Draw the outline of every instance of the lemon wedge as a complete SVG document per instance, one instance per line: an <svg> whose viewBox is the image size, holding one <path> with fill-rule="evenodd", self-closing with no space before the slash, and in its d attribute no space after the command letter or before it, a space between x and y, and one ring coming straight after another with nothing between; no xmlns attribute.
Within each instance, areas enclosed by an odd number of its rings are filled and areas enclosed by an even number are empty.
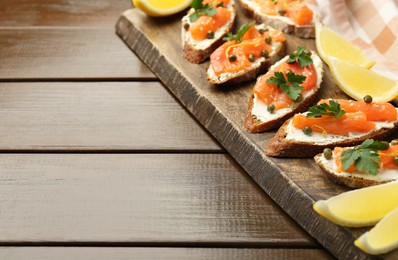
<svg viewBox="0 0 398 260"><path fill-rule="evenodd" d="M329 28L323 25L317 21L315 25L316 35L316 47L319 54L324 61L329 65L329 56L332 56L361 67L368 68L372 67L376 62L372 60L356 46Z"/></svg>
<svg viewBox="0 0 398 260"><path fill-rule="evenodd" d="M193 0L137 0L133 0L133 3L135 7L141 10L150 16L159 17L163 16L167 16L175 14L185 9L191 5L192 1Z"/></svg>
<svg viewBox="0 0 398 260"><path fill-rule="evenodd" d="M314 210L319 214L324 217L339 225L350 227L361 227L374 225L376 223L392 210L398 206L398 181L396 181L387 183L346 192L328 199L317 201L313 206Z"/></svg>
<svg viewBox="0 0 398 260"><path fill-rule="evenodd" d="M359 237L354 243L358 247L367 253L375 255L380 254L386 253L398 247L398 207L389 213L377 224L368 232Z"/></svg>
<svg viewBox="0 0 398 260"><path fill-rule="evenodd" d="M374 102L389 102L398 96L398 82L390 79L365 68L349 63L339 59L330 56L328 57L330 70L338 86L349 96L359 101L363 99L364 96L368 95L372 96Z"/></svg>

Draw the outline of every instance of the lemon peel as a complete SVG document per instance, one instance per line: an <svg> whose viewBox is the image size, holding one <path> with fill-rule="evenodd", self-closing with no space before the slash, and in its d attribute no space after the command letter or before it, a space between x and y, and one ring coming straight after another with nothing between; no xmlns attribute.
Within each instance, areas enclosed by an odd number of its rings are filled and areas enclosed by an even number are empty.
<svg viewBox="0 0 398 260"><path fill-rule="evenodd" d="M335 57L358 66L366 68L371 68L376 62L372 60L361 50L350 42L337 33L322 24L318 21L315 22L316 38L316 42L315 40L317 50L322 59L329 65L329 56Z"/></svg>
<svg viewBox="0 0 398 260"><path fill-rule="evenodd" d="M355 240L354 244L366 253L376 255L386 253L394 249L398 248L398 207L389 213L369 231L364 234Z"/></svg>
<svg viewBox="0 0 398 260"><path fill-rule="evenodd" d="M166 0L168 1L162 0L133 0L133 2L134 6L150 16L156 17L160 17L172 15L182 11L188 7L192 4L192 0Z"/></svg>
<svg viewBox="0 0 398 260"><path fill-rule="evenodd" d="M336 224L349 227L361 227L374 225L376 223L392 210L398 206L398 181L397 181L387 183L355 190L349 191L325 200L321 200L314 203L313 208L317 213L335 223Z"/></svg>
<svg viewBox="0 0 398 260"><path fill-rule="evenodd" d="M359 101L363 100L364 96L368 95L372 96L374 102L389 102L398 96L398 81L390 79L371 70L352 64L334 57L328 56L330 70L338 86L349 96Z"/></svg>

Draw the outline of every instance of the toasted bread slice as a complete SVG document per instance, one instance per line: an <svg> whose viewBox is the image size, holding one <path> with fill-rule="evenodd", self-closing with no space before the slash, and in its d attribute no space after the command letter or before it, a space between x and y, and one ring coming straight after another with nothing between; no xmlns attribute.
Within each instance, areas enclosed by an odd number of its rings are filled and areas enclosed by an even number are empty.
<svg viewBox="0 0 398 260"><path fill-rule="evenodd" d="M398 117L397 120L393 122L376 122L376 127L373 131L365 133L352 133L348 135L336 135L328 134L325 136L320 133L313 133L309 135L304 134L302 130L294 127L292 123L292 119L290 119L283 124L272 139L267 143L265 150L265 154L269 156L280 157L312 157L321 152L326 148L332 148L338 146L344 147L357 145L362 143L365 139L385 140L395 132L398 128Z"/></svg>
<svg viewBox="0 0 398 260"><path fill-rule="evenodd" d="M289 34L293 34L299 37L304 38L315 38L315 25L314 21L316 16L315 14L311 24L299 25L294 22L289 17L278 15L268 15L263 12L261 7L258 1L248 0L239 0L242 9L246 15L255 19L259 23L263 23L270 26L283 31L285 33ZM308 5L314 12L316 8L312 5Z"/></svg>
<svg viewBox="0 0 398 260"><path fill-rule="evenodd" d="M267 131L279 127L285 121L297 113L306 111L308 108L315 100L321 84L323 75L323 64L321 59L313 52L311 52L311 58L313 61L317 76L317 81L315 86L311 90L304 93L301 99L293 103L290 107L284 108L274 111L271 114L267 109L267 105L265 104L253 93L250 98L247 114L244 126L248 132L255 133ZM290 56L286 56L271 67L269 71L274 71L271 69L286 61Z"/></svg>
<svg viewBox="0 0 398 260"><path fill-rule="evenodd" d="M336 182L347 186L353 188L359 188L371 186L396 180L398 180L398 170L394 169L383 169L383 167L380 167L379 172L375 175L371 175L370 173L358 172L348 172L339 170L339 169L336 163L336 156L333 152L331 159L325 159L324 153L318 153L314 158L317 165L319 165L329 178Z"/></svg>
<svg viewBox="0 0 398 260"><path fill-rule="evenodd" d="M236 8L235 1L231 0L228 5L224 6L231 12L231 16L227 23L214 32L214 37L211 39L205 39L200 41L196 41L192 36L189 30L190 26L192 26L189 16L195 11L192 7L187 14L182 19L181 35L183 50L183 57L192 63L198 64L203 62L208 59L211 53L224 42L223 39L227 34L229 32L233 30L235 24L236 16Z"/></svg>
<svg viewBox="0 0 398 260"><path fill-rule="evenodd" d="M281 42L272 42L271 45L272 51L270 52L268 57L261 57L252 62L250 66L238 71L233 73L227 72L221 73L220 75L216 75L212 66L211 61L209 67L207 71L207 80L211 83L217 85L237 84L238 83L253 80L260 74L264 73L271 65L275 63L283 57L286 53L286 41ZM275 29L271 27L261 24L255 26L258 30L263 29L270 31L275 31Z"/></svg>

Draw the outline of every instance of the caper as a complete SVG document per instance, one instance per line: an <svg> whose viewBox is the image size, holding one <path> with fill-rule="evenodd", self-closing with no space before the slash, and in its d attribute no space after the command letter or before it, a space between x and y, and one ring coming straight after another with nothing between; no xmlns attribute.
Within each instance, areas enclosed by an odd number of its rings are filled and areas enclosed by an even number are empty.
<svg viewBox="0 0 398 260"><path fill-rule="evenodd" d="M380 142L381 144L381 150L385 150L389 148L389 143L386 141L382 141Z"/></svg>
<svg viewBox="0 0 398 260"><path fill-rule="evenodd" d="M271 36L268 36L265 38L265 42L268 44L269 44L273 41L272 40Z"/></svg>
<svg viewBox="0 0 398 260"><path fill-rule="evenodd" d="M398 139L395 139L391 141L391 145L398 145Z"/></svg>
<svg viewBox="0 0 398 260"><path fill-rule="evenodd" d="M394 164L397 165L398 165L398 156L394 156L393 159Z"/></svg>
<svg viewBox="0 0 398 260"><path fill-rule="evenodd" d="M261 56L265 58L268 58L269 56L269 52L266 50L262 50L261 52Z"/></svg>
<svg viewBox="0 0 398 260"><path fill-rule="evenodd" d="M280 10L278 11L280 16L284 16L286 14L286 10Z"/></svg>
<svg viewBox="0 0 398 260"><path fill-rule="evenodd" d="M275 105L273 104L271 104L267 106L267 108L268 112L272 114L273 113L275 109Z"/></svg>
<svg viewBox="0 0 398 260"><path fill-rule="evenodd" d="M213 39L214 37L214 32L210 30L206 33L206 34L207 39Z"/></svg>
<svg viewBox="0 0 398 260"><path fill-rule="evenodd" d="M231 62L233 62L237 60L237 56L233 54L231 54L228 56L228 60Z"/></svg>
<svg viewBox="0 0 398 260"><path fill-rule="evenodd" d="M190 26L189 23L185 23L183 27L184 27L185 30L189 30Z"/></svg>
<svg viewBox="0 0 398 260"><path fill-rule="evenodd" d="M326 148L323 150L323 154L326 159L329 160L332 158L332 154L333 154L332 150L330 148Z"/></svg>
<svg viewBox="0 0 398 260"><path fill-rule="evenodd" d="M302 129L303 133L307 135L311 135L312 133L312 128L308 126L307 126Z"/></svg>
<svg viewBox="0 0 398 260"><path fill-rule="evenodd" d="M261 28L260 30L259 28L259 33L262 34L263 34L268 31L268 28Z"/></svg>
<svg viewBox="0 0 398 260"><path fill-rule="evenodd" d="M256 59L255 55L251 53L250 53L248 57L248 59L250 62L254 62Z"/></svg>
<svg viewBox="0 0 398 260"><path fill-rule="evenodd" d="M370 95L366 95L366 97L365 95L363 99L364 101L364 102L368 104L371 103L372 103L373 99Z"/></svg>

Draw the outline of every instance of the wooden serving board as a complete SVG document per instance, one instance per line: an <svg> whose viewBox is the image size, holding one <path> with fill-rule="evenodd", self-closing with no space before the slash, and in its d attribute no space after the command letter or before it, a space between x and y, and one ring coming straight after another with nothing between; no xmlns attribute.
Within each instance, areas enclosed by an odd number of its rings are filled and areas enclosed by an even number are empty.
<svg viewBox="0 0 398 260"><path fill-rule="evenodd" d="M180 20L183 14L165 18L151 18L135 9L124 11L116 25L116 32L125 42L194 116L226 149L247 172L260 187L301 226L321 244L338 258L351 259L364 259L370 257L352 244L356 238L367 230L343 228L318 215L312 208L313 203L320 199L325 199L348 190L328 179L311 158L305 159L285 159L268 157L263 154L265 145L275 132L252 134L246 132L243 125L249 99L254 83L250 82L228 87L217 87L210 84L206 81L206 71L208 67L208 62L199 65L190 63L182 58L181 35L180 37L181 24ZM345 97L332 80L329 70L325 64L325 72L320 97ZM316 50L313 39L301 39L288 35L288 52L295 50L298 45L306 45L308 49ZM242 14L238 14L238 27L248 19ZM391 259L398 257L398 250L383 256Z"/></svg>

